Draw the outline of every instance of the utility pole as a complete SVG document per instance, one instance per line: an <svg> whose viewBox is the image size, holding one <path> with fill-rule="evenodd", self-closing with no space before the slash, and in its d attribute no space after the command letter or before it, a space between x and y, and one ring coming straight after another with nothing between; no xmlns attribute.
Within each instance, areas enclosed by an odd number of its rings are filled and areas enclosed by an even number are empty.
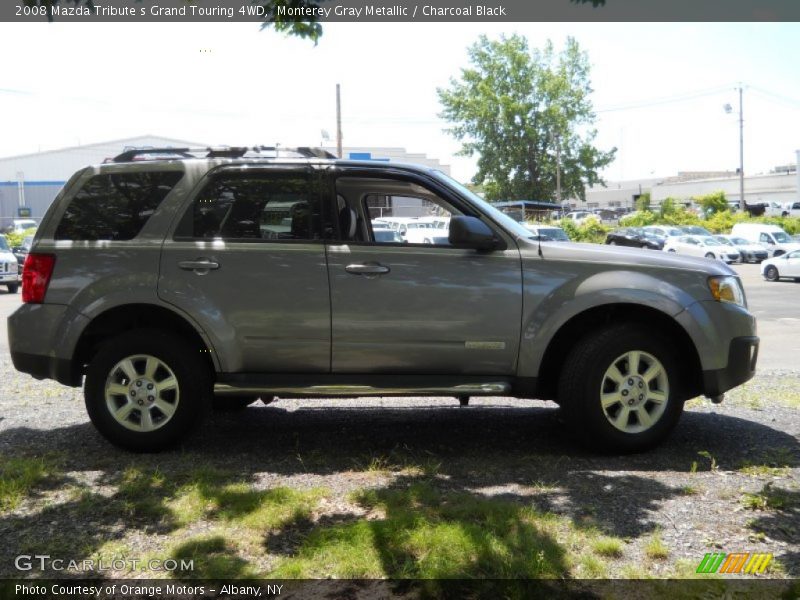
<svg viewBox="0 0 800 600"><path fill-rule="evenodd" d="M340 88L340 84L336 83L336 102L337 124L337 154L340 159L342 156L342 141L341 118L341 111Z"/></svg>
<svg viewBox="0 0 800 600"><path fill-rule="evenodd" d="M740 209L743 213L746 209L746 205L744 191L744 172L743 143L744 145L743 136L743 85L740 83L738 91L739 91L739 112L740 154L740 165L739 169L740 183Z"/></svg>
<svg viewBox="0 0 800 600"><path fill-rule="evenodd" d="M557 188L556 192L557 198L557 202L560 206L562 197L561 190L561 157L560 142L560 138L557 134L556 139L556 143L557 173L556 184Z"/></svg>

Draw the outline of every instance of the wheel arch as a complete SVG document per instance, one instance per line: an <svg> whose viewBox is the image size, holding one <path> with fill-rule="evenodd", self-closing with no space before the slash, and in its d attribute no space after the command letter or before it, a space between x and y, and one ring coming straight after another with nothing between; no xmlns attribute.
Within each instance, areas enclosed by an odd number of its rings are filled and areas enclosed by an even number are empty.
<svg viewBox="0 0 800 600"><path fill-rule="evenodd" d="M185 317L166 307L153 304L137 303L114 306L95 316L83 330L77 342L73 356L73 370L80 375L95 354L100 344L112 337L131 330L149 328L172 332L181 336L205 358L212 373L221 371L218 358L212 346L199 328Z"/></svg>
<svg viewBox="0 0 800 600"><path fill-rule="evenodd" d="M692 339L688 332L670 315L650 306L628 303L616 303L592 307L573 316L560 326L548 343L540 365L537 383L537 397L544 399L556 399L559 378L567 356L577 341L590 334L614 324L629 323L641 325L648 332L666 337L672 341L679 357L681 392L681 398L690 398L700 393L702 389L702 368L699 355Z"/></svg>

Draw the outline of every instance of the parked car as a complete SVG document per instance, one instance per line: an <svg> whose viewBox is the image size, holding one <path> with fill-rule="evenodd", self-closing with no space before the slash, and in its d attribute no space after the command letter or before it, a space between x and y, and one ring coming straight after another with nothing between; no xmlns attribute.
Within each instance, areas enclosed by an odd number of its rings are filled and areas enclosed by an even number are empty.
<svg viewBox="0 0 800 600"><path fill-rule="evenodd" d="M605 243L609 245L615 245L660 250L664 247L665 238L649 232L642 228L626 227L609 232L606 239Z"/></svg>
<svg viewBox="0 0 800 600"><path fill-rule="evenodd" d="M570 240L567 234L562 228L550 225L539 225L526 223L525 226L529 231L535 234L535 240L544 241L569 242Z"/></svg>
<svg viewBox="0 0 800 600"><path fill-rule="evenodd" d="M792 278L796 281L800 281L800 250L796 250L777 257L763 261L761 265L761 272L763 277L769 281L777 281L782 278Z"/></svg>
<svg viewBox="0 0 800 600"><path fill-rule="evenodd" d="M759 244L766 249L771 257L777 256L800 249L800 245L796 242L780 227L776 225L757 223L736 223L732 229L732 235L743 238L751 242Z"/></svg>
<svg viewBox="0 0 800 600"><path fill-rule="evenodd" d="M708 258L719 260L729 263L738 261L741 257L738 251L731 247L723 244L710 236L705 236L685 235L687 236L674 237L668 238L663 248L664 251L668 252Z"/></svg>
<svg viewBox="0 0 800 600"><path fill-rule="evenodd" d="M703 236L708 237L713 235L711 232L704 228L699 226L681 226L678 228L686 234L698 236Z"/></svg>
<svg viewBox="0 0 800 600"><path fill-rule="evenodd" d="M716 235L713 237L721 243L734 248L739 252L742 262L748 262L759 263L768 258L768 252L763 246L750 242L744 238L732 235Z"/></svg>
<svg viewBox="0 0 800 600"><path fill-rule="evenodd" d="M20 271L19 264L16 257L12 252L4 235L0 235L0 285L5 285L9 293L16 293L20 283Z"/></svg>
<svg viewBox="0 0 800 600"><path fill-rule="evenodd" d="M435 168L337 159L318 149L281 150L281 158L264 156L261 149L223 148L191 151L129 150L107 163L80 170L61 191L43 218L23 270L23 304L8 318L9 352L17 370L82 388L89 417L99 432L116 445L138 451L154 451L179 442L202 418L214 397L240 407L259 397L451 395L463 401L473 394L556 400L577 440L609 451L641 451L662 441L677 424L686 400L703 393L718 403L726 391L752 378L759 343L739 278L728 266L715 261L589 244L539 242L523 227ZM381 243L372 236L368 199L419 198L451 214L447 246ZM262 225L281 223L289 217L288 231L265 238ZM138 160L149 152L161 157Z"/></svg>
<svg viewBox="0 0 800 600"><path fill-rule="evenodd" d="M643 230L649 233L656 235L660 237L666 238L686 235L686 233L680 229L670 226L658 226L652 225L642 227Z"/></svg>
<svg viewBox="0 0 800 600"><path fill-rule="evenodd" d="M390 243L404 243L405 241L400 233L389 228L377 228L373 227L374 240L377 242Z"/></svg>

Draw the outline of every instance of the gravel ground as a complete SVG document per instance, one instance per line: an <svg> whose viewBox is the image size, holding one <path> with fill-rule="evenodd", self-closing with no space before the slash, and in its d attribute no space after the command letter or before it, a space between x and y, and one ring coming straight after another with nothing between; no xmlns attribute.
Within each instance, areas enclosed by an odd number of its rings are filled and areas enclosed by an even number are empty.
<svg viewBox="0 0 800 600"><path fill-rule="evenodd" d="M131 465L158 470L166 476L200 465L223 468L237 481L247 481L259 489L283 485L298 489L325 487L330 493L318 519L362 518L363 512L348 500L348 493L362 488L406 485L409 465L431 465L442 487L521 502L586 523L626 541L625 551L611 576L626 575L619 568L642 560L649 575L666 575L679 558L697 564L706 552L771 552L778 562L771 577L800 576L800 413L786 401L800 385L800 371L762 372L729 402L717 405L692 400L671 440L652 452L631 456L597 456L581 451L560 422L554 404L502 398L477 398L465 409L449 398L367 399L295 401L282 399L269 406L257 406L238 413L218 414L181 449L154 455L130 455L109 445L94 431L86 416L80 391L34 380L13 370L7 356L0 358L0 456L57 456L62 469L55 483L36 491L16 508L0 515L0 576L14 576L13 557L57 533L84 539L87 556L107 539L124 541L136 554L154 550L168 533L145 527L127 527L123 516L80 523L71 518L69 488L89 485L95 493L113 493L113 482ZM765 488L781 498L780 508L752 509L745 504L746 493L758 493ZM646 560L644 545L658 535L670 551L668 560Z"/></svg>

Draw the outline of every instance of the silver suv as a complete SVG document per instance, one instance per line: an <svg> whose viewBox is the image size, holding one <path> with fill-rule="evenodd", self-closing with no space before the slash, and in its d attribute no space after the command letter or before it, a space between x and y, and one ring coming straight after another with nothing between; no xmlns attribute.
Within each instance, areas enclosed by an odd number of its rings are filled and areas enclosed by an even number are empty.
<svg viewBox="0 0 800 600"><path fill-rule="evenodd" d="M113 443L132 450L154 451L175 443L197 424L212 402L242 407L260 397L451 395L465 400L479 394L555 400L583 442L605 450L639 451L662 441L677 423L686 399L703 394L718 402L725 391L753 377L758 346L753 315L748 312L741 282L724 263L624 248L544 241L440 172L422 167L381 162L338 160L315 149L301 148L293 159L266 149L226 148L201 152L170 149L125 152L109 164L83 169L71 177L44 217L23 270L23 305L9 319L10 348L15 368L39 378L51 378L71 387L83 385L88 414L99 431ZM375 237L374 219L412 215L449 219L449 230L432 245Z"/></svg>

